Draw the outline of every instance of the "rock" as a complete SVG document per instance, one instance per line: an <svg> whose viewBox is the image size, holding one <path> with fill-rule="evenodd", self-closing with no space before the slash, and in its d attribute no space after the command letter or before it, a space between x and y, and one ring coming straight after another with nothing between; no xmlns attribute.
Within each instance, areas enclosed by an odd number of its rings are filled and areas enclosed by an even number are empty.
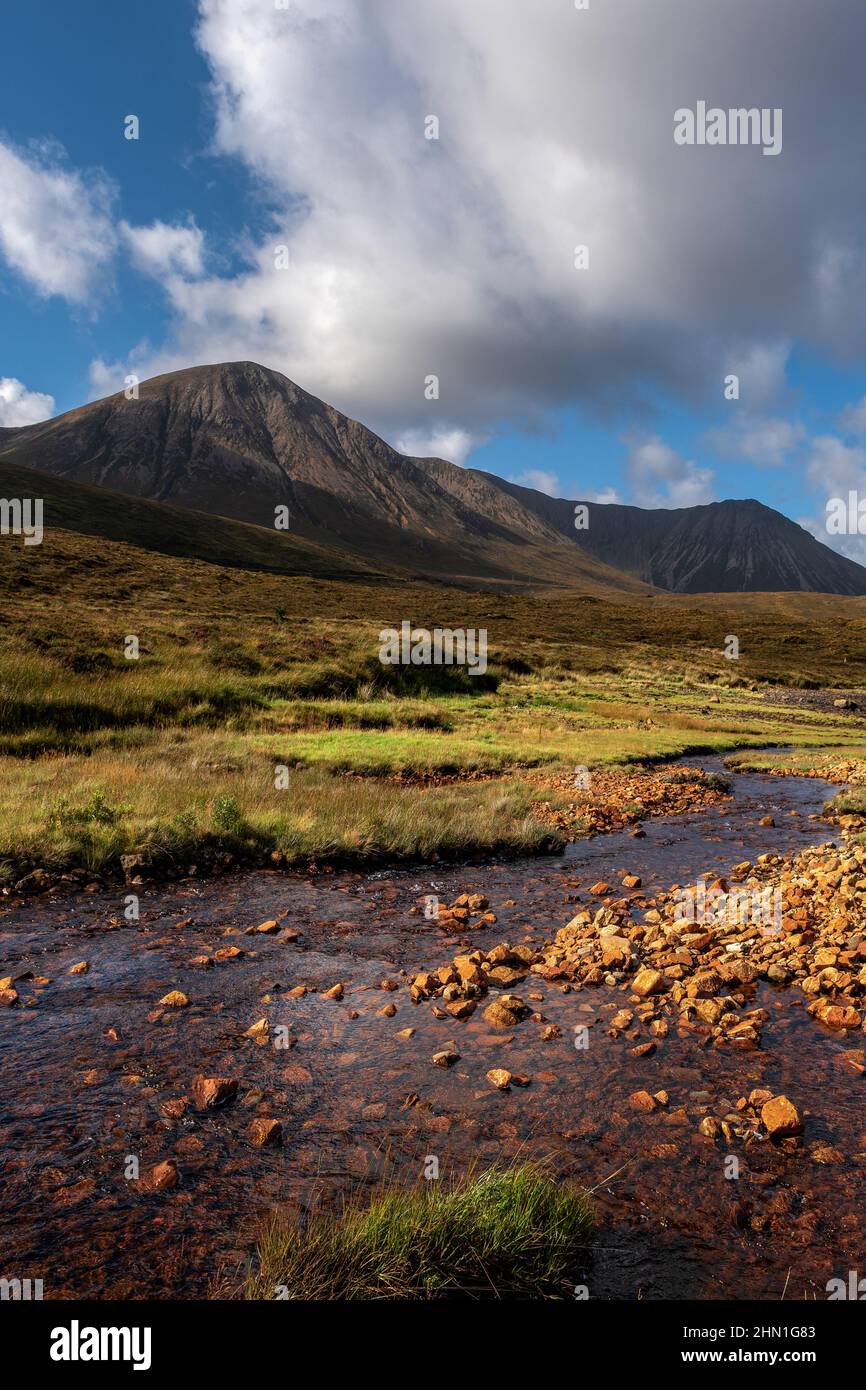
<svg viewBox="0 0 866 1390"><path fill-rule="evenodd" d="M432 1060L434 1064L440 1067L448 1068L461 1058L454 1042L448 1042L443 1047L433 1054Z"/></svg>
<svg viewBox="0 0 866 1390"><path fill-rule="evenodd" d="M337 1000L342 1000L344 996L344 985L341 983L337 983L329 989L323 992L322 998Z"/></svg>
<svg viewBox="0 0 866 1390"><path fill-rule="evenodd" d="M847 1030L860 1028L862 1021L861 1015L854 1007L836 1004L826 1006L818 1010L817 1017L828 1027Z"/></svg>
<svg viewBox="0 0 866 1390"><path fill-rule="evenodd" d="M228 1103L236 1098L238 1087L238 1083L236 1079L225 1077L208 1077L200 1074L193 1077L191 1088L193 1098L198 1110L213 1109Z"/></svg>
<svg viewBox="0 0 866 1390"><path fill-rule="evenodd" d="M755 1088L749 1094L747 1101L748 1105L754 1109L758 1109L774 1097L771 1090L764 1088Z"/></svg>
<svg viewBox="0 0 866 1390"><path fill-rule="evenodd" d="M632 874L627 874L622 877L621 881L622 887L628 890L637 889L641 887L642 881L640 876Z"/></svg>
<svg viewBox="0 0 866 1390"><path fill-rule="evenodd" d="M244 951L237 947L233 946L229 946L218 949L214 953L214 960L221 962L238 959L244 955Z"/></svg>
<svg viewBox="0 0 866 1390"><path fill-rule="evenodd" d="M617 936L604 936L602 940L602 963L605 968L624 968L630 964L634 951L632 943L625 938Z"/></svg>
<svg viewBox="0 0 866 1390"><path fill-rule="evenodd" d="M654 1112L658 1107L658 1103L652 1095L644 1090L640 1090L629 1096L629 1105L634 1109L646 1112Z"/></svg>
<svg viewBox="0 0 866 1390"><path fill-rule="evenodd" d="M164 1006L175 1008L184 1008L189 1006L190 1002L189 998L181 990L172 990L160 999L159 1003Z"/></svg>
<svg viewBox="0 0 866 1390"><path fill-rule="evenodd" d="M490 1002L483 1012L483 1017L495 1027L507 1029L512 1027L528 1014L528 1010L522 1000L515 995L505 994Z"/></svg>
<svg viewBox="0 0 866 1390"><path fill-rule="evenodd" d="M254 1118L247 1127L247 1135L253 1145L258 1147L282 1145L283 1131L281 1123L274 1119Z"/></svg>
<svg viewBox="0 0 866 1390"><path fill-rule="evenodd" d="M446 1006L446 1010L449 1015L459 1020L467 1018L476 1010L476 1001L473 999L458 999L450 1002Z"/></svg>
<svg viewBox="0 0 866 1390"><path fill-rule="evenodd" d="M782 1094L764 1103L761 1109L761 1118L771 1139L778 1139L796 1135L803 1132L803 1122L795 1107L789 1099Z"/></svg>
<svg viewBox="0 0 866 1390"><path fill-rule="evenodd" d="M77 975L89 973L90 965L88 961L84 960L71 967L68 973Z"/></svg>
<svg viewBox="0 0 866 1390"><path fill-rule="evenodd" d="M377 1011L377 1016L391 1018L397 1013L396 1006L392 1003L388 1002Z"/></svg>
<svg viewBox="0 0 866 1390"><path fill-rule="evenodd" d="M416 1030L411 1027L399 1031L395 1036L401 1040L408 1040L413 1036Z"/></svg>
<svg viewBox="0 0 866 1390"><path fill-rule="evenodd" d="M183 1118L189 1104L188 1097L184 1096L167 1100L163 1102L160 1108L165 1117L171 1121L176 1122Z"/></svg>
<svg viewBox="0 0 866 1390"><path fill-rule="evenodd" d="M169 1190L177 1186L179 1181L179 1174L176 1161L169 1159L153 1167L150 1175L152 1187L156 1190Z"/></svg>
<svg viewBox="0 0 866 1390"><path fill-rule="evenodd" d="M488 981L496 986L505 988L518 983L526 977L527 971L526 967L521 969L503 965L493 966L490 971L486 972Z"/></svg>
<svg viewBox="0 0 866 1390"><path fill-rule="evenodd" d="M669 984L661 972L644 966L637 973L631 982L631 987L634 993L643 998L665 992Z"/></svg>
<svg viewBox="0 0 866 1390"><path fill-rule="evenodd" d="M46 871L42 869L36 869L15 883L15 891L21 894L40 893L48 890L52 885L52 876Z"/></svg>
<svg viewBox="0 0 866 1390"><path fill-rule="evenodd" d="M759 826L766 827L775 827L775 822L773 816L767 815L760 818L758 822Z"/></svg>
<svg viewBox="0 0 866 1390"><path fill-rule="evenodd" d="M121 868L127 881L135 877L146 877L152 865L152 859L150 854L146 852L120 855L120 862Z"/></svg>
<svg viewBox="0 0 866 1390"><path fill-rule="evenodd" d="M551 1041L561 1038L561 1031L557 1025L551 1024L545 1027L541 1035L542 1041Z"/></svg>
<svg viewBox="0 0 866 1390"><path fill-rule="evenodd" d="M268 919L254 928L254 933L269 935L275 934L280 931L279 923L274 919Z"/></svg>
<svg viewBox="0 0 866 1390"><path fill-rule="evenodd" d="M601 897L606 896L612 892L610 885L603 881L599 881L590 887L589 892L594 896Z"/></svg>
<svg viewBox="0 0 866 1390"><path fill-rule="evenodd" d="M487 1079L496 1088L503 1091L509 1089L512 1078L511 1074L508 1070L500 1068L492 1068L486 1073Z"/></svg>
<svg viewBox="0 0 866 1390"><path fill-rule="evenodd" d="M19 1000L18 992L13 988L0 990L0 1006L10 1007L16 1004Z"/></svg>
<svg viewBox="0 0 866 1390"><path fill-rule="evenodd" d="M253 1024L250 1028L245 1031L244 1036L253 1040L259 1045L265 1045L269 1038L269 1020L263 1016Z"/></svg>

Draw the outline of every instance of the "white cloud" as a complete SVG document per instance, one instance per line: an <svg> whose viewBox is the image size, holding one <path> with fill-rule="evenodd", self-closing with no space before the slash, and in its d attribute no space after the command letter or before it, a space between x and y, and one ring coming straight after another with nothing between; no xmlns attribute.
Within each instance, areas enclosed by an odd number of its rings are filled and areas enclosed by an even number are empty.
<svg viewBox="0 0 866 1390"><path fill-rule="evenodd" d="M835 435L816 436L812 441L806 471L807 479L814 487L828 490L828 494L837 495L851 488L861 487L866 479L866 448L849 445Z"/></svg>
<svg viewBox="0 0 866 1390"><path fill-rule="evenodd" d="M19 427L40 422L51 417L55 411L55 401L51 395L28 390L22 382L14 378L5 377L0 379L0 427Z"/></svg>
<svg viewBox="0 0 866 1390"><path fill-rule="evenodd" d="M563 492L559 477L551 471L539 469L528 469L523 471L510 480L516 484L536 490L552 497L562 497Z"/></svg>
<svg viewBox="0 0 866 1390"><path fill-rule="evenodd" d="M62 165L56 151L43 149L25 155L0 141L0 186L4 190L0 205L0 253L10 267L43 297L58 295L75 304L87 303L101 288L115 249L116 238L110 212L112 189L102 174L83 175Z"/></svg>
<svg viewBox="0 0 866 1390"><path fill-rule="evenodd" d="M851 436L866 436L866 395L857 402L846 407L840 414L837 421L839 429L845 434Z"/></svg>
<svg viewBox="0 0 866 1390"><path fill-rule="evenodd" d="M707 439L720 452L761 467L780 467L791 462L792 457L806 443L807 431L801 422L783 417L755 417L745 414L737 417L730 427L709 432Z"/></svg>
<svg viewBox="0 0 866 1390"><path fill-rule="evenodd" d="M394 447L401 453L417 458L440 458L463 467L469 454L480 441L470 433L459 428L446 428L430 431L417 430L404 433L397 440Z"/></svg>
<svg viewBox="0 0 866 1390"><path fill-rule="evenodd" d="M715 500L712 470L698 467L694 462L685 459L656 436L642 438L632 437L629 441L629 452L626 467L631 486L632 499L637 506L652 508L678 508L703 504Z"/></svg>
<svg viewBox="0 0 866 1390"><path fill-rule="evenodd" d="M247 270L229 279L205 275L170 286L176 318L164 348L148 364L155 371L205 361L254 357L390 435L429 428L424 377L440 375L440 412L449 429L488 430L493 422L537 423L547 409L578 399L598 409L638 412L657 390L710 400L719 390L722 363L739 365L744 399L760 410L782 389L789 342L866 344L857 295L840 293L840 247L866 243L866 186L850 178L852 110L859 102L862 76L851 34L864 31L861 0L798 1L795 23L787 0L710 8L693 24L694 0L623 0L582 13L560 0L439 0L435 6L379 0L294 0L285 11L260 0L199 0L198 44L211 70L216 152L241 160L273 210L272 226L252 244ZM673 111L680 100L711 92L785 107L785 157L766 161L757 150L681 149L673 142ZM807 81L817 51L834 75L832 100L816 125ZM590 270L574 270L575 245L590 246ZM282 243L290 247L290 269L275 270L274 251ZM440 119L439 140L423 139L428 114ZM677 33L678 43L657 48L661 31Z"/></svg>
<svg viewBox="0 0 866 1390"><path fill-rule="evenodd" d="M193 222L183 225L171 225L158 220L147 226L133 226L124 220L120 224L121 235L130 253L130 259L137 269L159 280L166 281L178 276L190 279L198 278L204 270L204 239L202 231Z"/></svg>
<svg viewBox="0 0 866 1390"><path fill-rule="evenodd" d="M738 376L741 406L751 411L763 408L779 398L785 391L787 384L787 364L791 349L790 343L784 340L746 345L742 352L729 358L724 375L733 374Z"/></svg>

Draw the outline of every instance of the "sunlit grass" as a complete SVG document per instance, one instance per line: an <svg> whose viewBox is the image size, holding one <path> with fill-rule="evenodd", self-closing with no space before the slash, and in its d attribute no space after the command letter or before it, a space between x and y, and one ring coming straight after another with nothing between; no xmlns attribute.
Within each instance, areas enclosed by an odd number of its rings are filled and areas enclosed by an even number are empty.
<svg viewBox="0 0 866 1390"><path fill-rule="evenodd" d="M303 1226L284 1229L273 1223L260 1242L257 1268L245 1292L249 1299L275 1299L278 1295L293 1300L346 1300L529 1297L562 1297L572 1292L593 1222L587 1195L560 1183L542 1167L526 1164L487 1172L463 1182L427 1182L409 1190L392 1184L377 1192L366 1205L358 1196L337 1213L314 1212Z"/></svg>

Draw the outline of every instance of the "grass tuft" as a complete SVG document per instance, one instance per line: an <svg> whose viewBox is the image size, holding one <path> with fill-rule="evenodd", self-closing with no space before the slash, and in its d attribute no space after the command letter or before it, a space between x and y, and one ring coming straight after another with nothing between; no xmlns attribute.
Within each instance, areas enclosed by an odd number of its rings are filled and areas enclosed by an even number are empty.
<svg viewBox="0 0 866 1390"><path fill-rule="evenodd" d="M571 1290L592 1223L588 1196L560 1183L538 1164L520 1164L451 1183L426 1183L411 1189L390 1186L378 1192L366 1207L353 1197L339 1214L314 1213L303 1226L286 1229L274 1224L259 1245L259 1270L249 1280L245 1295L250 1299L273 1299L282 1288L292 1300L427 1299L446 1297L494 1298L504 1296L555 1297Z"/></svg>

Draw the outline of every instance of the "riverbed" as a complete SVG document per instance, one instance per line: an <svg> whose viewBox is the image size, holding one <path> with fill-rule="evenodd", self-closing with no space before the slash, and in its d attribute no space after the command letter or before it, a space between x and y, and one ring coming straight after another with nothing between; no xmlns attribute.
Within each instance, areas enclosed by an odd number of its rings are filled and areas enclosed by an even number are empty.
<svg viewBox="0 0 866 1390"><path fill-rule="evenodd" d="M759 1051L712 1050L672 1031L651 1056L633 1057L627 1038L607 1036L608 1019L629 997L620 987L571 990L531 977L517 990L562 1036L543 1042L543 1024L527 1021L503 1035L477 1014L465 1021L441 1020L409 998L405 975L447 962L460 947L544 942L585 903L595 880L639 874L646 894L746 860L834 839L835 828L814 818L834 790L821 780L735 775L732 800L696 813L646 821L644 839L617 833L575 843L562 856L488 864L301 876L264 872L140 888L140 921L124 919L124 889L6 905L0 917L0 975L14 975L22 1004L0 1014L0 1157L3 1195L0 1276L43 1279L46 1298L222 1297L239 1287L262 1220L275 1210L295 1220L308 1206L389 1174L410 1183L434 1156L443 1176L516 1156L549 1160L562 1176L594 1189L599 1228L576 1278L594 1298L824 1298L826 1281L862 1264L866 1247L866 1132L861 1081L845 1060L858 1043L812 1022L799 991L759 985L754 1000L771 1012ZM806 1119L805 1139L792 1151L764 1142L738 1148L739 1178L726 1177L728 1152L698 1132L699 1120L762 1085L791 1096ZM462 892L484 894L497 921L450 936L422 913L425 894L448 902ZM196 1073L238 1079L238 1100L204 1115L179 1104ZM254 1116L276 1117L284 1127L282 1147L255 1148L246 1132ZM147 1190L150 1169L174 1158L181 1180L171 1191ZM647 1114L634 1112L627 1098L640 1089L668 1092L669 1106ZM499 1093L485 1078L492 1066L529 1076L530 1085ZM189 962L232 945L244 953L206 970ZM430 1060L447 1039L456 1042L461 1059L445 1071ZM243 1033L262 1016L270 1021L272 1042L259 1047ZM298 936L244 934L268 918ZM170 990L184 991L188 1008L159 1007ZM575 1028L589 1027L589 1047L575 1048ZM688 764L719 772L720 761L709 757ZM322 997L337 982L345 987L342 1001Z"/></svg>

